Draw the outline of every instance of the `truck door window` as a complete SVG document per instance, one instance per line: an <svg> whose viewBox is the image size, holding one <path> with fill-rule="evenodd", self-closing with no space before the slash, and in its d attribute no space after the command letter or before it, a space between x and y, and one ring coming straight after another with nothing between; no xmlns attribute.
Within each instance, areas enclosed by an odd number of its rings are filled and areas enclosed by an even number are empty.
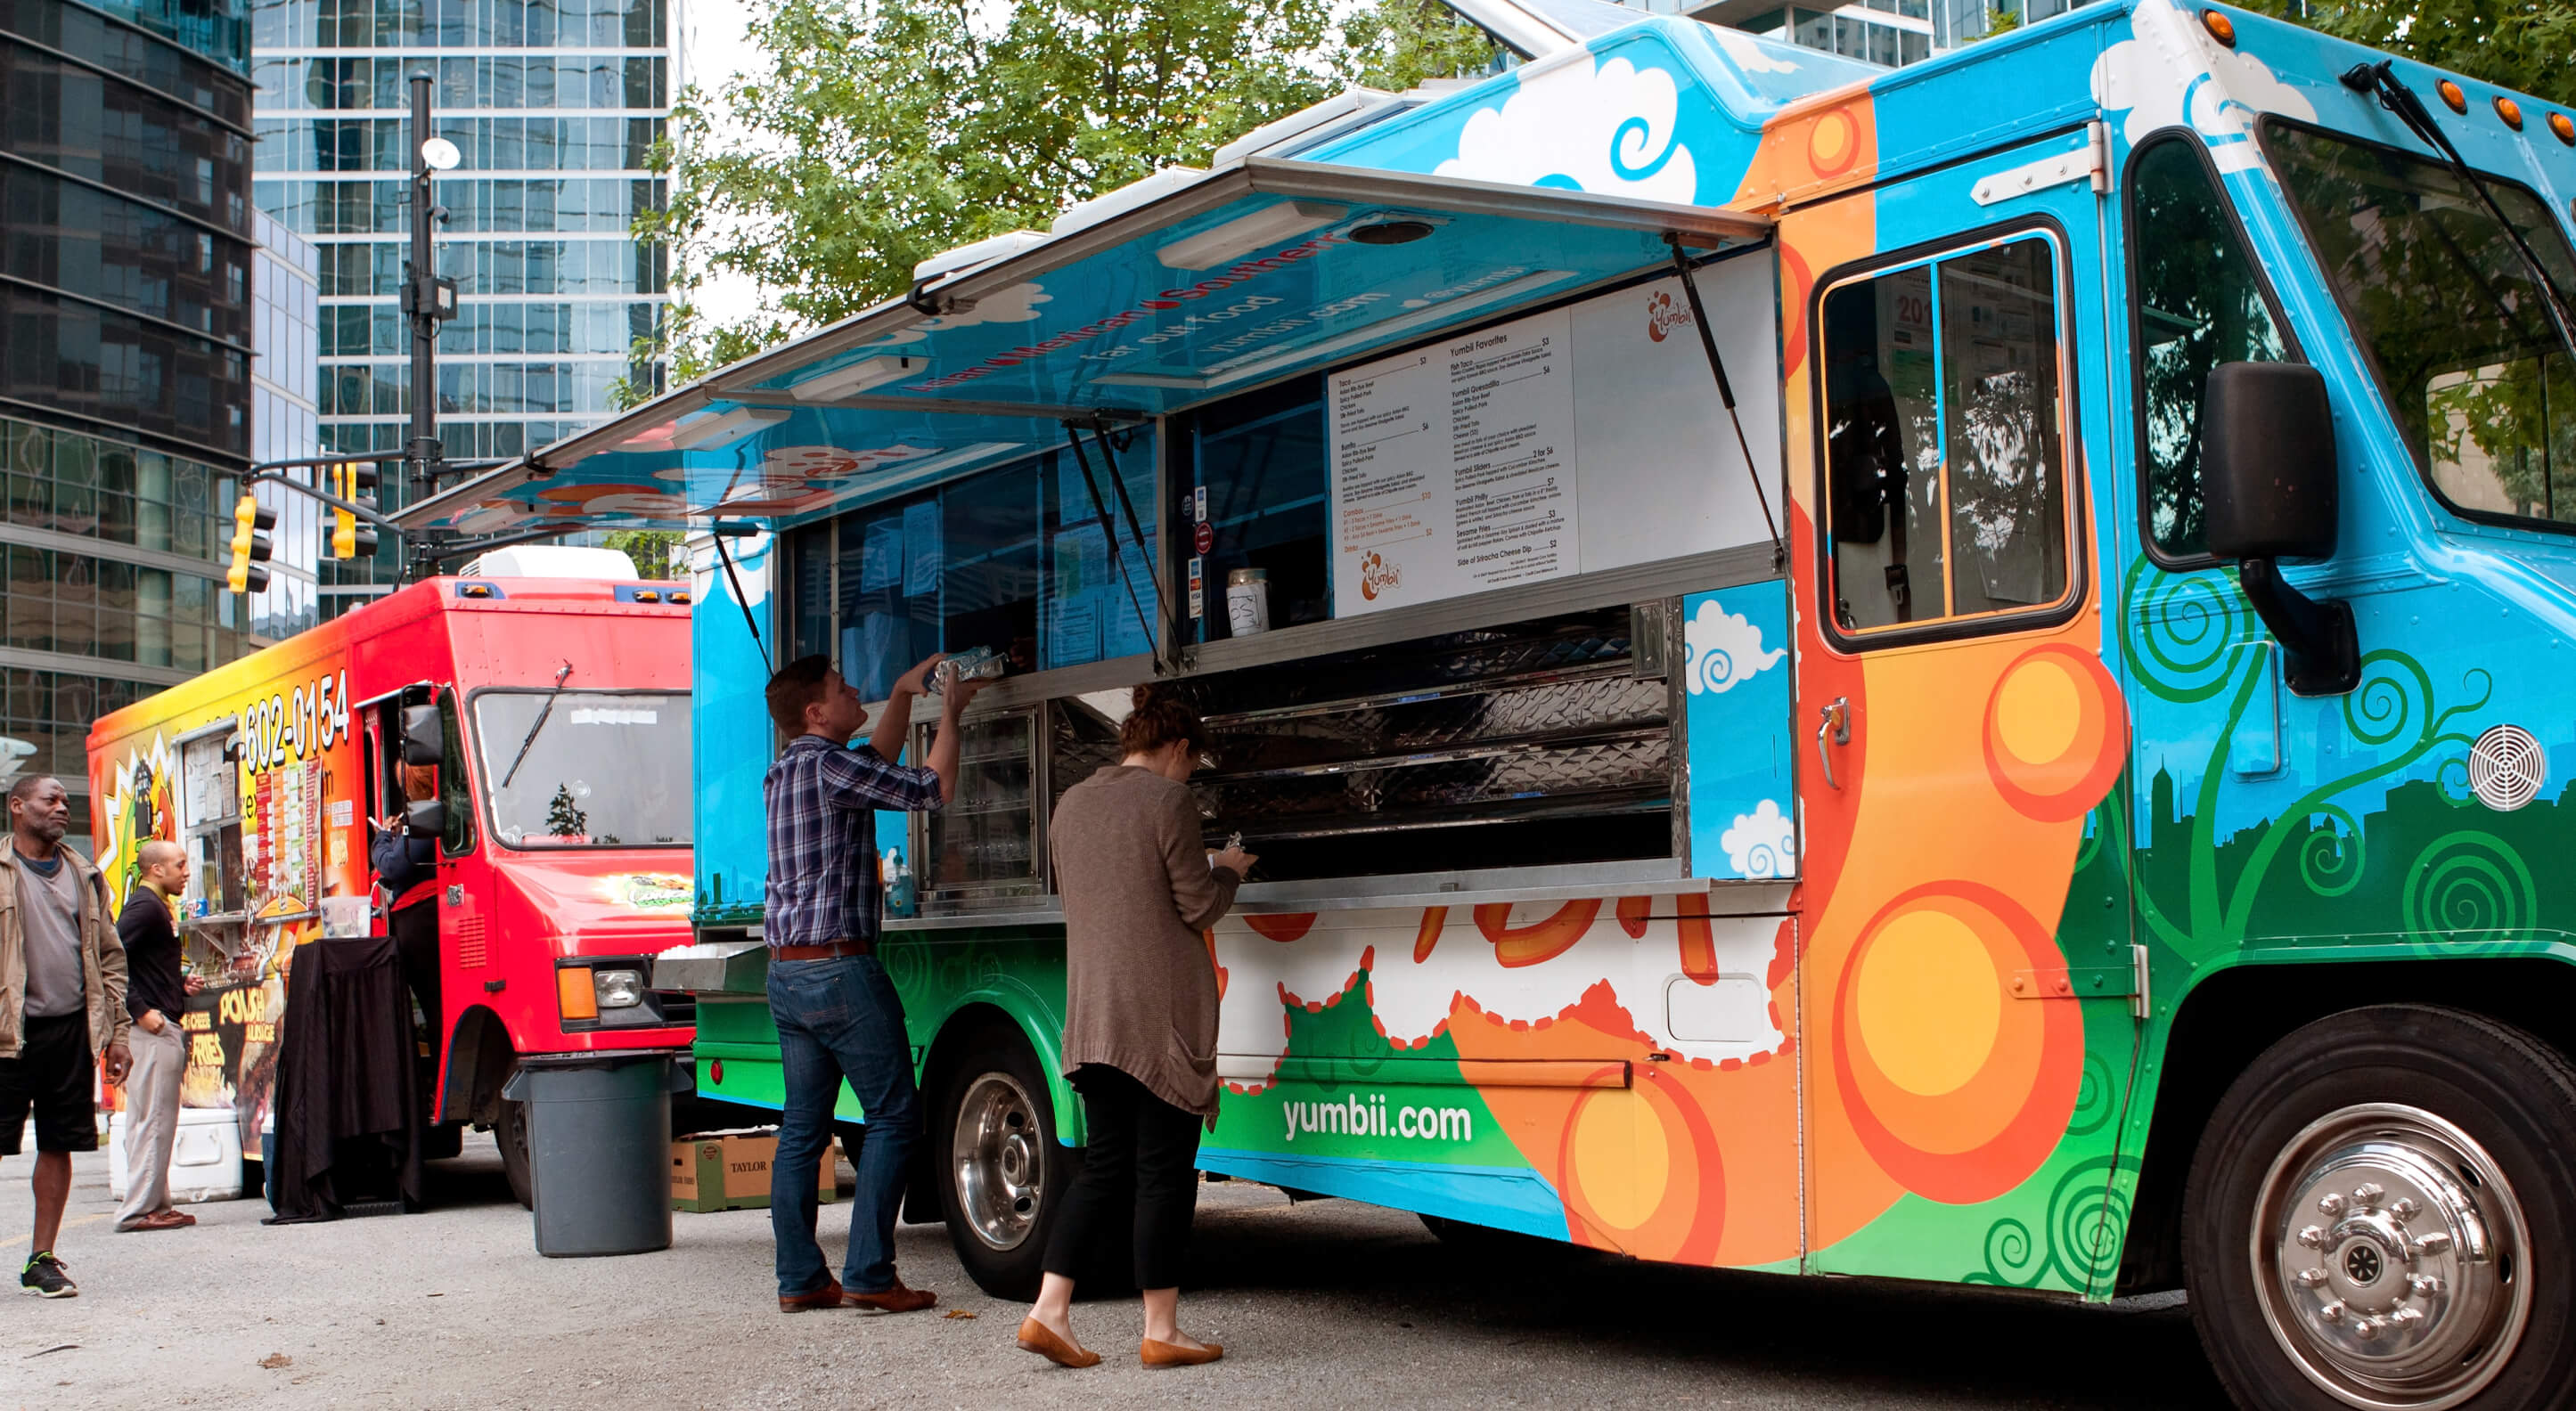
<svg viewBox="0 0 2576 1411"><path fill-rule="evenodd" d="M445 763L440 766L440 795L446 818L442 846L446 856L459 856L473 851L476 837L468 777L467 757L461 737L460 718L453 691L440 694L438 704L443 731Z"/></svg>
<svg viewBox="0 0 2576 1411"><path fill-rule="evenodd" d="M1843 632L1865 633L1907 625L2024 613L2064 602L2072 580L2054 243L2034 233L1840 282L1828 290L1821 311L1827 517L1834 619Z"/></svg>
<svg viewBox="0 0 2576 1411"><path fill-rule="evenodd" d="M2155 548L2169 558L2192 559L2204 554L2198 413L2209 370L2220 362L2281 360L2290 356L2284 334L2195 136L2177 135L2150 141L2130 162L2128 245L2133 252L2139 448L2146 532Z"/></svg>

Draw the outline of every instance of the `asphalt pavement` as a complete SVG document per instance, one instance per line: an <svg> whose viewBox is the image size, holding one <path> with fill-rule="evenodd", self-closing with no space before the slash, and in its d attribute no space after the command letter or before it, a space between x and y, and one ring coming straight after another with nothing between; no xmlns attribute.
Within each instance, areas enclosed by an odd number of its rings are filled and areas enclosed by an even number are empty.
<svg viewBox="0 0 2576 1411"><path fill-rule="evenodd" d="M898 1252L905 1281L940 1292L939 1308L903 1316L776 1313L766 1210L676 1215L673 1249L624 1259L554 1260L534 1254L528 1215L509 1201L489 1138L471 1138L463 1159L433 1164L429 1213L266 1228L255 1200L197 1205L195 1230L112 1234L105 1153L80 1157L60 1252L83 1291L77 1300L0 1299L0 1406L104 1408L245 1404L281 1407L1114 1407L1156 1404L1338 1411L1348 1407L2179 1408L2224 1406L2182 1309L2169 1299L2099 1308L1965 1290L1673 1269L1564 1250L1490 1260L1443 1247L1411 1215L1340 1201L1291 1202L1277 1190L1233 1182L1203 1186L1183 1326L1229 1351L1209 1367L1144 1371L1134 1357L1140 1317L1133 1299L1079 1302L1075 1330L1107 1360L1082 1372L1058 1369L1012 1346L1022 1308L987 1298L965 1281L940 1226L902 1226ZM0 1159L0 1247L23 1251L30 1159ZM823 1207L823 1245L837 1263L849 1205Z"/></svg>

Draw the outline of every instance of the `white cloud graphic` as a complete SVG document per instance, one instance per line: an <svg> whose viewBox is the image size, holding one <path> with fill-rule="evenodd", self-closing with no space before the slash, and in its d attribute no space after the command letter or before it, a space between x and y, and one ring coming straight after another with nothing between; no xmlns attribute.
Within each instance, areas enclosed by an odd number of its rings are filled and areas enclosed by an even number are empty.
<svg viewBox="0 0 2576 1411"><path fill-rule="evenodd" d="M1777 54L1756 41L1745 32L1713 24L1708 30L1708 37L1714 39L1732 62L1747 73L1796 73L1800 67L1796 62Z"/></svg>
<svg viewBox="0 0 2576 1411"><path fill-rule="evenodd" d="M1724 692L1778 663L1785 654L1784 649L1763 650L1761 630L1742 615L1725 613L1714 599L1703 602L1692 620L1685 625L1685 643L1688 655L1688 688L1691 693Z"/></svg>
<svg viewBox="0 0 2576 1411"><path fill-rule="evenodd" d="M1795 872L1795 838L1790 819L1783 814L1775 800L1763 799L1752 814L1736 816L1732 825L1721 834L1720 841L1734 870L1745 878L1766 879L1790 876Z"/></svg>
<svg viewBox="0 0 2576 1411"><path fill-rule="evenodd" d="M971 307L936 317L922 319L877 339L867 346L886 346L914 342L931 333L966 328L988 323L1024 323L1039 318L1038 305L1053 301L1037 282L1024 282L983 297Z"/></svg>
<svg viewBox="0 0 2576 1411"><path fill-rule="evenodd" d="M1485 109L1470 117L1460 134L1458 156L1440 164L1434 174L1528 185L1572 185L1581 190L1687 203L1697 196L1697 177L1694 156L1678 139L1679 93L1672 77L1662 70L1639 70L1623 57L1604 64L1589 55L1525 79L1500 109Z"/></svg>
<svg viewBox="0 0 2576 1411"><path fill-rule="evenodd" d="M2092 95L2107 113L2127 112L2122 132L2132 146L2159 128L2185 124L2209 139L2212 158L2222 171L2253 169L2260 159L2249 134L2255 116L2268 112L2313 122L2315 107L2296 86L2281 81L2259 58L2218 45L2194 16L2167 0L2142 0L2130 17L2133 38L2111 45L2095 62L2091 76Z"/></svg>

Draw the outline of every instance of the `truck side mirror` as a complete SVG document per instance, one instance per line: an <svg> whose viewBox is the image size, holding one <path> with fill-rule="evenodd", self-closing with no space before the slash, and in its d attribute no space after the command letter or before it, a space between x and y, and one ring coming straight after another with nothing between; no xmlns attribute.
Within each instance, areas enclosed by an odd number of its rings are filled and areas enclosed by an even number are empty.
<svg viewBox="0 0 2576 1411"><path fill-rule="evenodd" d="M2233 362L2216 365L2208 376L2200 411L2206 539L2212 554L2228 559L2321 558L2333 556L2337 543L2338 491L2331 410L2323 375L2311 366L2283 362Z"/></svg>
<svg viewBox="0 0 2576 1411"><path fill-rule="evenodd" d="M410 801L406 806L404 814L407 829L413 837L426 838L442 836L445 832L447 817L445 803L436 799Z"/></svg>
<svg viewBox="0 0 2576 1411"><path fill-rule="evenodd" d="M2331 405L2322 373L2311 366L2281 362L2229 362L2211 368L2199 415L2205 539L2213 556L2236 560L2243 594L2284 650L2284 681L2296 695L2311 696L2348 693L2359 683L2360 659L2353 617L2346 603L2310 599L2279 576L2278 558L2330 558L2337 548L2339 500Z"/></svg>
<svg viewBox="0 0 2576 1411"><path fill-rule="evenodd" d="M407 765L444 765L444 732L438 709L435 705L405 706L402 711L402 740L403 762Z"/></svg>

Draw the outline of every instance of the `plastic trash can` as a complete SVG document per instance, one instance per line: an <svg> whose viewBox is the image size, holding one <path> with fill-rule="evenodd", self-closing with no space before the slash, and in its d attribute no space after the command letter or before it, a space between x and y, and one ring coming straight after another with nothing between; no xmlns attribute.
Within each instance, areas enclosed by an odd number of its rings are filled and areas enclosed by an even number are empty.
<svg viewBox="0 0 2576 1411"><path fill-rule="evenodd" d="M672 1241L669 1159L671 1138L670 1093L679 1073L668 1052L523 1058L502 1094L527 1106L535 1249L546 1257L583 1257L643 1253L668 1248Z"/></svg>

